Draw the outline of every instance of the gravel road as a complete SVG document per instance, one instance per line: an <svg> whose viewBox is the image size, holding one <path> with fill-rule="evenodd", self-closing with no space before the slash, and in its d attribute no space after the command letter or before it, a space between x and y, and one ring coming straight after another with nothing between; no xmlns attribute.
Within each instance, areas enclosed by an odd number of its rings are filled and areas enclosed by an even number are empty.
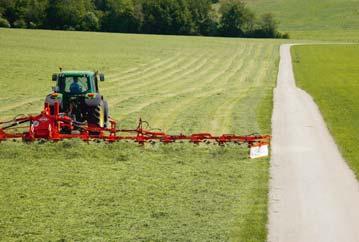
<svg viewBox="0 0 359 242"><path fill-rule="evenodd" d="M280 50L281 58L279 69L277 88L274 93L274 111L272 119L273 133L271 172L269 220L268 231L269 229L268 242L293 242L297 241L310 242L328 242L333 241L344 242L359 241L359 184L344 160L327 128L318 108L311 97L304 91L296 87L292 67L290 52L290 45L283 45Z"/></svg>

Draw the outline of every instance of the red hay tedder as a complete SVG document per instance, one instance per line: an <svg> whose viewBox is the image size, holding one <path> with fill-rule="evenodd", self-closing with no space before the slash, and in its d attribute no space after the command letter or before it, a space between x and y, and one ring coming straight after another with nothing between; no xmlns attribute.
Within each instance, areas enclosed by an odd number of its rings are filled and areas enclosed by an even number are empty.
<svg viewBox="0 0 359 242"><path fill-rule="evenodd" d="M0 142L13 139L21 139L27 142L39 140L58 141L77 138L87 142L93 140L102 140L109 143L126 140L130 140L142 145L146 143L154 143L159 142L167 144L179 141L188 141L194 144L207 143L216 143L223 146L227 143L247 144L250 149L250 157L253 158L268 156L271 137L270 135L253 135L241 136L233 134L224 134L219 136L215 136L209 133L202 133L187 135L182 134L174 135L157 131L147 130L144 126L149 127L148 123L140 119L138 125L135 129L117 129L117 122L109 117L107 104L99 94L98 90L94 93L85 92L80 95L69 95L65 92L58 94L55 89L55 92L49 95L46 99L43 111L38 115L27 115L18 116L11 120L4 122L0 122ZM87 85L88 91L92 86L97 88L97 78L93 78L92 82L89 76ZM61 91L61 83L59 77L54 78L57 82L59 87L57 91ZM68 101L67 105L64 100L67 94ZM100 97L98 101L93 97ZM98 73L93 73L94 77Z"/></svg>

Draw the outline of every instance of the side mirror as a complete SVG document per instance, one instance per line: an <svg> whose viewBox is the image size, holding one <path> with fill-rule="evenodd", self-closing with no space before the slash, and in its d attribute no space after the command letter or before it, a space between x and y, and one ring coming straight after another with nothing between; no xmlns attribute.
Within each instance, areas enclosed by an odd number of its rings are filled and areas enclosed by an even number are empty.
<svg viewBox="0 0 359 242"><path fill-rule="evenodd" d="M57 81L58 77L58 74L53 74L52 77L52 81Z"/></svg>
<svg viewBox="0 0 359 242"><path fill-rule="evenodd" d="M102 74L99 74L100 78L100 81L103 81L101 82L105 81L105 77L104 74L100 73Z"/></svg>

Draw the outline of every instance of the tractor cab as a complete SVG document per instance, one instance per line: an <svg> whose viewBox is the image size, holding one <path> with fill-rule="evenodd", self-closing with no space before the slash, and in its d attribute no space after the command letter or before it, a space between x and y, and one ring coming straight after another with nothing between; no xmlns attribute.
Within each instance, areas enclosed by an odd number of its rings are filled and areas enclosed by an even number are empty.
<svg viewBox="0 0 359 242"><path fill-rule="evenodd" d="M67 71L65 72L61 72L58 74L53 74L52 79L57 84L54 90L55 92L70 96L73 95L84 95L90 93L99 93L98 81L104 81L104 75L89 71Z"/></svg>

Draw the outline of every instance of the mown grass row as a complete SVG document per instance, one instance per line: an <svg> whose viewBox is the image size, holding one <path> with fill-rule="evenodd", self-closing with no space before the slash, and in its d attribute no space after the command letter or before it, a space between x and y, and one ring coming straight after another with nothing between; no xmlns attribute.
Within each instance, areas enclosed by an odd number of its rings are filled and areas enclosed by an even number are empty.
<svg viewBox="0 0 359 242"><path fill-rule="evenodd" d="M122 86L121 81L111 83L115 88L116 92L108 92L109 103L114 102L116 109L113 115L121 118L121 114L127 114L123 119L124 125L134 123L139 116L147 120L156 127L161 127L170 131L183 132L200 132L205 128L217 132L251 132L258 131L259 127L256 123L256 110L263 97L273 86L273 81L266 78L275 75L276 49L268 45L261 44L253 46L239 45L236 50L228 51L223 54L214 52L208 59L204 58L199 65L192 64L198 62L198 56L188 56L187 61L190 65L182 71L172 71L183 68L175 65L165 71L172 74L163 79L163 74L151 75L151 81L144 72L142 78L138 78L126 86ZM258 59L263 63L263 67L257 70ZM243 111L239 114L237 113L242 107ZM248 101L252 94L254 98Z"/></svg>
<svg viewBox="0 0 359 242"><path fill-rule="evenodd" d="M198 146L179 144L172 146L159 145L140 148L133 144L84 144L75 140L56 144L24 144L8 142L0 144L0 238L4 240L55 240L66 239L81 240L200 241L217 240L264 241L266 236L268 177L268 159L251 161L247 159L247 149L236 146L223 147L213 146ZM0 30L0 72L0 118L12 118L15 114L37 112L41 109L45 95L51 90L50 76L60 65L67 69L99 69L107 74L107 80L101 84L102 93L109 101L111 115L118 120L123 128L134 128L139 116L150 122L152 127L174 132L191 132L210 131L214 133L231 133L270 132L271 100L277 69L279 41L246 40L215 38L128 35L45 31Z"/></svg>

